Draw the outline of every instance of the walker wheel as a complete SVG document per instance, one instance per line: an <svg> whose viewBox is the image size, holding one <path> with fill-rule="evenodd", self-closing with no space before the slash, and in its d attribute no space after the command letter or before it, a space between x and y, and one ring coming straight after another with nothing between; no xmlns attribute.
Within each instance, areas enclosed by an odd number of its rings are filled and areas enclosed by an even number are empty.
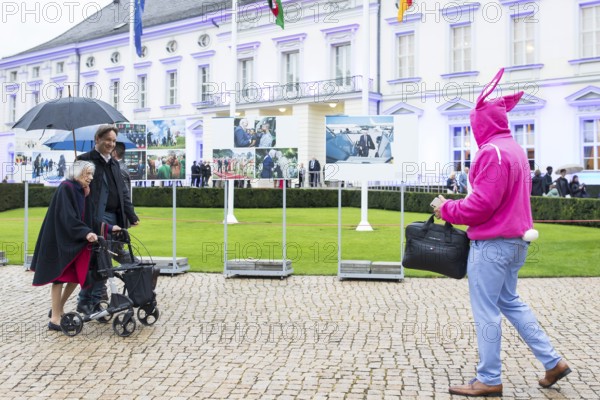
<svg viewBox="0 0 600 400"><path fill-rule="evenodd" d="M103 300L99 302L94 306L94 312L92 313L95 313L106 310L109 308L109 302ZM112 314L108 314L108 315L96 319L98 322L106 324L109 323L113 316Z"/></svg>
<svg viewBox="0 0 600 400"><path fill-rule="evenodd" d="M123 313L116 316L113 322L113 329L115 333L119 336L123 337L127 337L131 335L135 331L136 325L135 319L133 317L132 312L131 315L128 311L127 313Z"/></svg>
<svg viewBox="0 0 600 400"><path fill-rule="evenodd" d="M142 306L138 309L137 314L138 319L143 325L148 326L154 325L159 318L160 313L158 308L152 304L147 304Z"/></svg>
<svg viewBox="0 0 600 400"><path fill-rule="evenodd" d="M60 324L63 333L68 336L75 336L81 332L83 327L84 322L83 318L79 313L75 312L70 312L65 314L61 317Z"/></svg>

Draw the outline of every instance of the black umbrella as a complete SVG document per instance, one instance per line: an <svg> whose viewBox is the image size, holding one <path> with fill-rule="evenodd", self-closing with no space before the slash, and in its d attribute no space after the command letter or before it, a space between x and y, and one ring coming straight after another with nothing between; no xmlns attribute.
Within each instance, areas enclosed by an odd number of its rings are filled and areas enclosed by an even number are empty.
<svg viewBox="0 0 600 400"><path fill-rule="evenodd" d="M101 124L109 124L119 122L129 122L118 110L107 103L97 99L82 97L68 97L49 101L37 105L24 114L12 127L27 130L25 131L44 129L66 130L71 131L73 135L74 146L76 149L75 140L75 129L87 126Z"/></svg>

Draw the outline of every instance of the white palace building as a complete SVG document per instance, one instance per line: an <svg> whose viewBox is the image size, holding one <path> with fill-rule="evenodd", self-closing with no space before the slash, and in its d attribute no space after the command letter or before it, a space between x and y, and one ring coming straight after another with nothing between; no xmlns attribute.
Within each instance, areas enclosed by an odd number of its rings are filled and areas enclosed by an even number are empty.
<svg viewBox="0 0 600 400"><path fill-rule="evenodd" d="M38 46L0 60L0 84L3 88L0 109L0 156L4 176L15 155L15 134L10 127L29 109L40 102L66 95L98 97L120 109L130 121L179 118L193 121L186 146L188 160L209 159L212 146L211 117L230 115L230 97L235 89L237 116L295 116L300 156L305 165L312 156L325 161L325 115L385 115L414 114L418 119L418 161L423 173L413 179L442 172L439 166L469 162L477 148L470 134L469 113L479 92L502 66L506 69L501 87L504 94L524 89L526 95L509 115L512 131L531 161L532 169L571 163L583 165L579 180L588 184L600 184L600 0L498 0L477 2L416 0L400 23L394 0L369 0L368 25L361 0L284 0L285 30L275 24L266 0L238 2L237 25L237 59L232 58L232 2L198 0L146 0L142 57L133 57L129 44L129 0L116 0L60 36ZM368 113L362 96L363 76L369 70ZM237 82L231 80L237 70Z"/></svg>

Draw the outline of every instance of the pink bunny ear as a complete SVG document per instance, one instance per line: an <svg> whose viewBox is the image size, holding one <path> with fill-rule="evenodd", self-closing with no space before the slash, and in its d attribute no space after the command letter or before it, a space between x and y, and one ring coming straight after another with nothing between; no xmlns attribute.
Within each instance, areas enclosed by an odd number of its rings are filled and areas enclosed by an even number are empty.
<svg viewBox="0 0 600 400"><path fill-rule="evenodd" d="M512 110L518 103L521 98L524 94L524 93L525 92L521 91L517 93L512 95L508 95L503 97L505 103L506 111L508 112Z"/></svg>
<svg viewBox="0 0 600 400"><path fill-rule="evenodd" d="M486 98L491 94L498 84L503 75L504 69L505 68L501 68L495 76L484 88L478 98L476 104L477 107L481 106Z"/></svg>

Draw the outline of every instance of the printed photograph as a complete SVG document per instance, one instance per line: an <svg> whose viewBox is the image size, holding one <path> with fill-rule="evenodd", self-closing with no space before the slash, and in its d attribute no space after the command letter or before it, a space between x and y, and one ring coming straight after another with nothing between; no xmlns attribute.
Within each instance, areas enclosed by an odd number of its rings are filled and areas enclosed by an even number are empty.
<svg viewBox="0 0 600 400"><path fill-rule="evenodd" d="M266 148L276 147L276 117L264 117L262 118L235 118L233 131L234 139L234 147L239 148L247 147Z"/></svg>
<svg viewBox="0 0 600 400"><path fill-rule="evenodd" d="M393 163L392 145L394 138L394 121L393 116L368 116L360 117L338 116L326 117L326 163L335 163L376 164Z"/></svg>
<svg viewBox="0 0 600 400"><path fill-rule="evenodd" d="M213 151L213 156L212 167L213 179L219 179L223 180L228 179L253 179L255 176L255 153L254 149L250 150L242 151L238 149L218 149Z"/></svg>
<svg viewBox="0 0 600 400"><path fill-rule="evenodd" d="M176 180L185 179L185 150L156 150L154 151L148 151L147 156L146 175L148 180Z"/></svg>
<svg viewBox="0 0 600 400"><path fill-rule="evenodd" d="M118 123L116 126L119 132L118 140L121 141L124 135L129 141L135 145L136 149L146 149L146 124L140 124Z"/></svg>
<svg viewBox="0 0 600 400"><path fill-rule="evenodd" d="M273 148L271 149L256 149L256 177L260 179L298 179L298 148Z"/></svg>
<svg viewBox="0 0 600 400"><path fill-rule="evenodd" d="M126 165L130 175L131 180L146 180L145 170L146 172L146 151L126 151L124 157L124 161Z"/></svg>
<svg viewBox="0 0 600 400"><path fill-rule="evenodd" d="M149 120L146 124L146 144L148 149L185 149L185 119L173 119L171 120Z"/></svg>

